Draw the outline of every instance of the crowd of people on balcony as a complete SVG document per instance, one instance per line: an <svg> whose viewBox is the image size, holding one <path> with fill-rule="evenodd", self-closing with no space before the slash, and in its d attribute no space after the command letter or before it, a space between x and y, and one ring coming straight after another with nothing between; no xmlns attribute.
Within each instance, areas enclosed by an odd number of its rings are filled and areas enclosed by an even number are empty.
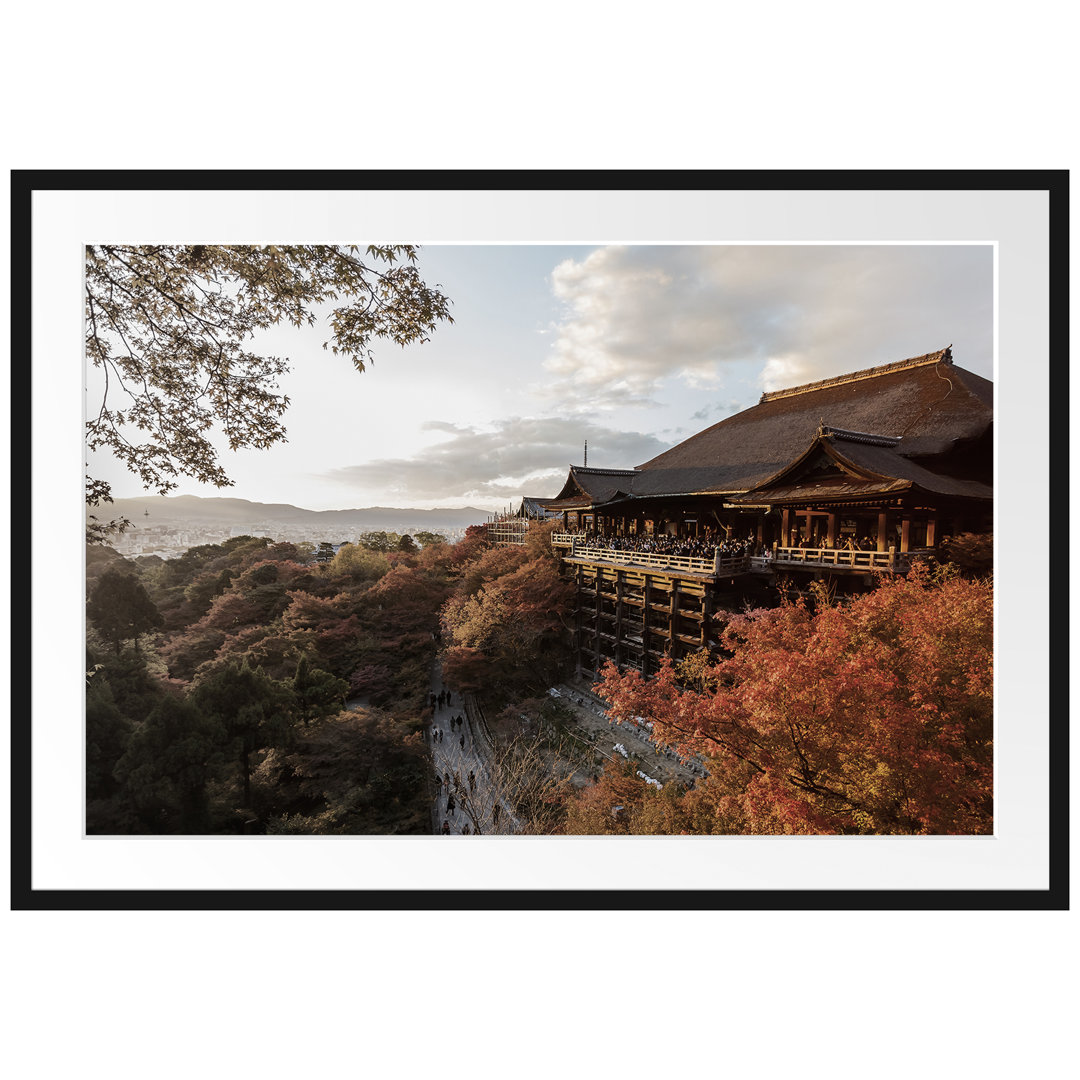
<svg viewBox="0 0 1080 1080"><path fill-rule="evenodd" d="M715 552L719 551L721 558L737 558L760 553L753 533L743 539L723 538L710 533L697 537L680 537L666 534L652 535L607 535L591 530L570 530L567 534L578 538L578 546L668 556L713 559Z"/></svg>
<svg viewBox="0 0 1080 1080"><path fill-rule="evenodd" d="M814 537L793 537L788 547L802 549L811 549L861 551L877 551L877 541L875 537L865 536L861 537L847 536L838 537L834 543L830 544L825 536L818 536Z"/></svg>
<svg viewBox="0 0 1080 1080"><path fill-rule="evenodd" d="M579 547L601 548L617 551L712 559L717 550L722 558L735 558L748 556L771 557L772 544L759 544L753 532L742 539L723 537L709 530L697 537L681 537L664 533L635 535L606 534L590 529L569 529L562 531L562 535L576 538ZM790 543L779 545L790 549L814 549L875 552L878 548L877 538L873 536L841 535L831 545L825 536L796 536L791 536Z"/></svg>

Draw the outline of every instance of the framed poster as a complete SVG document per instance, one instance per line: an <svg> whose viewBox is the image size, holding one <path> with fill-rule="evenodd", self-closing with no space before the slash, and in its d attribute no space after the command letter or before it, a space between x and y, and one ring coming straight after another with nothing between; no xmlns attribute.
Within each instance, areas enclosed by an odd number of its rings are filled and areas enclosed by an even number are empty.
<svg viewBox="0 0 1080 1080"><path fill-rule="evenodd" d="M12 906L22 908L476 908L1059 908L1067 906L1067 641L1065 593L1031 572L1031 507L1045 508L1052 537L1067 517L1067 174L1051 172L661 172L15 173L12 186L15 339L32 361L14 372L17 440L26 435L31 455L14 466L13 509L31 507L30 557L16 553L12 610L29 634L13 636L16 671L28 671L29 686L14 686ZM867 319L844 308L845 293L800 290L815 274L805 257L838 249L916 252L937 269L959 251L984 257L991 291L980 345L995 387L995 734L993 835L876 836L487 836L465 843L432 835L87 835L82 521L84 462L83 252L86 244L336 244L356 238L382 244L415 243L446 271L456 327L481 310L505 314L476 330L494 344L482 363L445 373L386 408L397 429L367 461L340 460L328 432L350 422L332 392L308 375L306 385L322 394L325 444L336 460L307 468L312 488L340 469L351 484L371 483L372 461L412 493L404 478L431 477L432 446L455 447L455 497L476 489L501 494L495 470L464 470L470 444L477 459L521 442L606 393L601 366L581 374L590 333L619 334L664 281L670 251L798 249L786 272L792 295L832 302L854 325ZM625 294L620 323L590 323L580 307L562 322L515 324L514 259L535 264L534 284L556 280L570 308ZM659 378L655 352L639 350L643 363L617 372L623 394L647 404ZM819 308L817 321L792 313L791 333L836 333L856 352L873 332L835 329ZM243 461L258 501L294 501L265 481L285 477L278 465ZM767 264L749 259L741 280L749 310ZM712 390L704 361L681 367L684 388ZM791 338L758 363L799 369ZM514 484L539 480L515 458ZM508 386L545 394L544 403L507 393ZM665 340L687 346L686 319ZM515 350L538 359L530 369L514 361ZM639 336L654 331L656 319L636 325ZM555 353L535 344L554 333ZM783 277L772 263L765 285ZM18 412L29 401L29 431Z"/></svg>

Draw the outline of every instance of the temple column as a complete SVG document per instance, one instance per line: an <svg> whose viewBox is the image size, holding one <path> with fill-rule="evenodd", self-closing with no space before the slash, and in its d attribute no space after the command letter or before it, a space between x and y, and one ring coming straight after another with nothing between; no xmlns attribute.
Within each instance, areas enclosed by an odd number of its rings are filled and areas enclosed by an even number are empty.
<svg viewBox="0 0 1080 1080"><path fill-rule="evenodd" d="M887 520L888 516L887 511L881 511L878 515L877 542L877 552L885 552L887 549Z"/></svg>
<svg viewBox="0 0 1080 1080"><path fill-rule="evenodd" d="M643 597L642 652L642 666L641 671L643 676L648 676L650 639L649 632L650 577L647 573L644 577L642 593Z"/></svg>
<svg viewBox="0 0 1080 1080"><path fill-rule="evenodd" d="M935 515L931 515L928 519L927 523L926 540L926 547L933 548L936 543L936 531L937 519Z"/></svg>
<svg viewBox="0 0 1080 1080"><path fill-rule="evenodd" d="M785 507L782 511L781 530L780 547L790 547L790 513L789 509Z"/></svg>
<svg viewBox="0 0 1080 1080"><path fill-rule="evenodd" d="M837 528L838 516L835 512L828 515L827 540L827 547L832 548L836 547Z"/></svg>
<svg viewBox="0 0 1080 1080"><path fill-rule="evenodd" d="M625 571L617 570L615 612L615 643L614 650L616 667L621 670L624 658L622 645L623 637L624 613L624 583Z"/></svg>
<svg viewBox="0 0 1080 1080"><path fill-rule="evenodd" d="M575 606L575 634L576 676L581 677L582 671L583 603L584 568L581 563L576 566L577 588L577 602Z"/></svg>
<svg viewBox="0 0 1080 1080"><path fill-rule="evenodd" d="M601 665L601 647L602 605L602 572L599 567L594 567L595 599L593 637L593 671L598 675Z"/></svg>
<svg viewBox="0 0 1080 1080"><path fill-rule="evenodd" d="M910 539L911 519L909 514L905 514L902 518L901 525L901 531L900 552L908 552L910 549Z"/></svg>

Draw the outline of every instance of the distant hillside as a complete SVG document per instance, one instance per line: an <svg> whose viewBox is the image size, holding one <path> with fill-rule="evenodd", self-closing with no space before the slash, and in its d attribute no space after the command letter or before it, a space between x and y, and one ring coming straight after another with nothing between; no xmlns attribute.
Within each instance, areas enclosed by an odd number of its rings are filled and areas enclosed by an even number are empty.
<svg viewBox="0 0 1080 1080"><path fill-rule="evenodd" d="M137 525L181 525L195 527L223 526L236 527L247 523L307 526L323 530L380 531L437 531L464 528L487 520L489 513L473 507L431 509L374 507L323 511L313 511L286 504L265 504L237 498L208 498L193 496L148 496L135 498L120 498L96 510L98 518L126 517Z"/></svg>

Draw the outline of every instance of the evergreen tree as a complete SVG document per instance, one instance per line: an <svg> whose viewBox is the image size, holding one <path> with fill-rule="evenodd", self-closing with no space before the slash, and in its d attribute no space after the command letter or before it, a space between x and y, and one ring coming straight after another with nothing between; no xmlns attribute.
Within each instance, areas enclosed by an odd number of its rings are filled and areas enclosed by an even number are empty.
<svg viewBox="0 0 1080 1080"><path fill-rule="evenodd" d="M133 639L137 653L139 636L162 625L164 620L142 585L132 576L121 571L109 570L103 574L92 591L87 606L87 615L96 628L112 643L119 657L123 641Z"/></svg>
<svg viewBox="0 0 1080 1080"><path fill-rule="evenodd" d="M346 682L319 668L311 668L306 655L302 655L298 662L295 675L292 682L292 690L295 698L297 714L305 726L315 719L329 715L343 708L348 687Z"/></svg>
<svg viewBox="0 0 1080 1080"><path fill-rule="evenodd" d="M236 757L241 773L243 807L250 807L251 755L262 749L288 745L292 734L295 698L289 685L271 680L261 670L245 662L241 663L232 662L206 675L192 692L192 701L208 716L220 724L225 742Z"/></svg>
<svg viewBox="0 0 1080 1080"><path fill-rule="evenodd" d="M127 750L116 765L115 776L123 785L123 795L132 805L146 827L153 832L206 833L209 825L207 785L218 749L222 730L191 701L165 695L132 735Z"/></svg>

